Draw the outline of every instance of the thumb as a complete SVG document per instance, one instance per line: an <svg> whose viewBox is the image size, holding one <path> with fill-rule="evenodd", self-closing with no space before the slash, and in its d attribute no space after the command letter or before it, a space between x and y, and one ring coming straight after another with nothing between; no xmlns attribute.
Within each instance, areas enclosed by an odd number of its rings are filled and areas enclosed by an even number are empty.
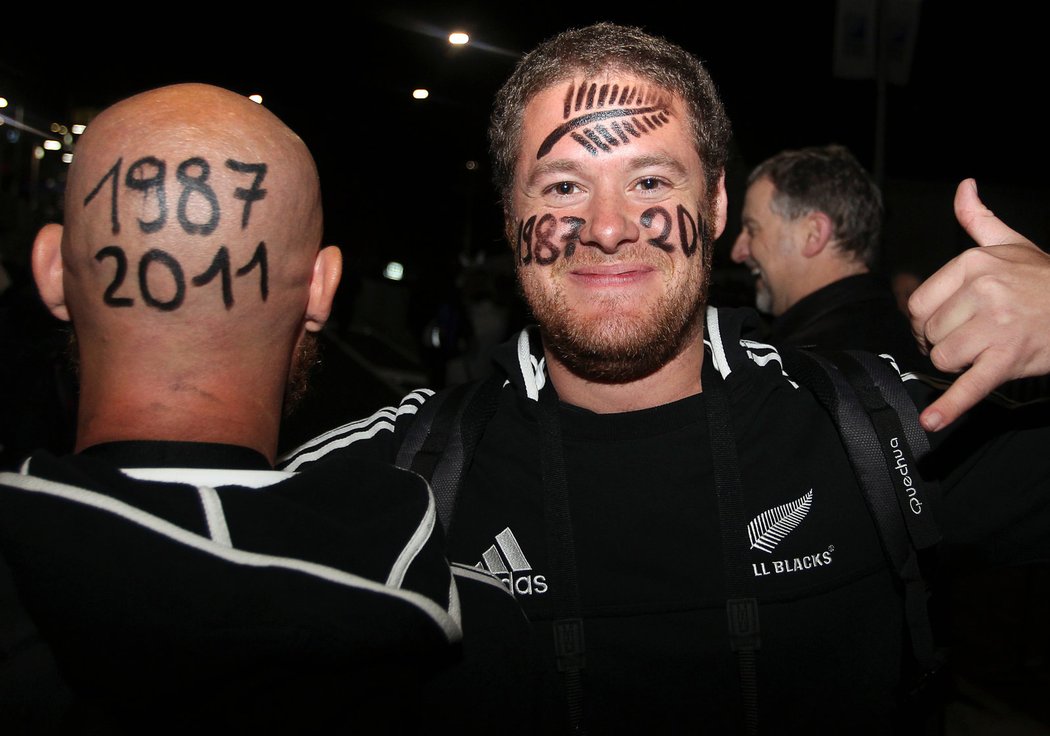
<svg viewBox="0 0 1050 736"><path fill-rule="evenodd" d="M955 214L958 221L972 239L980 246L999 245L1010 243L1028 242L1028 240L1001 221L979 198L975 179L970 178L962 181L958 186L954 201Z"/></svg>

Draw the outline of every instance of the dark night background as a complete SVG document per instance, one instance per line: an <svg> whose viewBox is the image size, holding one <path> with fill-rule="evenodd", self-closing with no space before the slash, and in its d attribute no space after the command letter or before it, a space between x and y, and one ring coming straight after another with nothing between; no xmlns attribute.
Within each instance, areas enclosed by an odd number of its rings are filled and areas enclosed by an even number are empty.
<svg viewBox="0 0 1050 736"><path fill-rule="evenodd" d="M876 0L816 0L804 3L693 3L688 6L594 3L387 3L338 15L311 2L282 7L279 15L244 6L235 20L187 6L173 8L148 21L109 18L101 33L83 33L70 18L61 34L27 18L9 24L0 51L0 95L11 101L3 113L43 132L52 123L86 122L94 112L132 93L174 82L203 81L262 96L265 104L303 137L318 160L326 206L326 241L342 246L346 266L332 334L357 364L367 364L382 383L368 391L336 379L344 399L323 403L364 414L396 397L403 387L454 380L444 369L470 339L461 307L465 292L495 300L517 320L524 316L512 285L496 196L490 183L485 132L492 97L522 52L559 30L604 19L635 24L676 41L704 59L722 94L736 134L728 174L731 220L717 246L713 302L744 303L752 296L747 273L729 261L748 169L782 148L837 142L848 145L883 184L886 202L885 266L928 273L970 244L952 216L951 199L959 179L974 176L987 203L1014 227L1042 244L1050 242L1047 172L1050 161L1042 102L1048 84L1044 29L1030 5L1017 2L952 3L945 0L882 0L891 50L912 39L911 55L894 52L897 65L878 106L880 84L872 77L848 79L836 74L835 57L857 33L856 24L838 25L839 18ZM65 166L54 151L30 164L39 137L0 125L0 256L13 279L22 275L33 234L42 222L59 220ZM404 280L395 283L381 277L391 259L404 264ZM451 29L469 32L471 45L452 48L445 39ZM444 342L439 350L423 343L437 325ZM427 101L412 100L416 86L430 89Z"/></svg>
<svg viewBox="0 0 1050 736"><path fill-rule="evenodd" d="M70 9L20 6L0 9L0 95L10 102L0 113L44 133L52 123L89 123L91 114L123 97L164 84L197 80L264 97L264 103L304 138L318 161L326 207L326 241L343 247L344 281L313 392L282 431L282 450L342 419L367 415L421 384L435 387L477 374L489 342L479 339L482 322L466 319L469 306L504 332L525 316L514 289L494 191L489 182L485 133L492 97L521 54L556 31L605 19L639 25L685 46L705 61L723 96L736 133L727 175L731 218L717 246L713 302L743 304L752 296L749 276L727 258L737 232L745 173L762 159L782 149L835 142L847 145L880 178L886 201L884 270L909 268L924 276L971 244L954 220L951 201L958 181L975 176L985 202L1012 226L1045 247L1050 241L1050 145L1047 138L1048 32L1039 3L878 0L892 21L883 26L892 49L909 37L914 43L882 90L874 77L845 78L835 73L837 41L856 41L857 24L837 25L843 11L876 4L876 0L814 0L805 2L529 3L507 2L381 3L365 10L306 2L269 5L174 4L128 9L129 17L96 5ZM36 161L31 154L43 139L8 122L0 127L0 469L8 469L38 445L62 452L70 447L77 391L62 356L66 339L57 322L40 307L25 268L32 239L41 224L62 219L61 198L66 166L55 151ZM981 631L963 652L961 672L979 673L995 712L1020 708L1040 721L965 733L1042 734L1050 722L1050 643L1045 624L1050 612L1050 576L1044 568L996 572L968 587L962 582L947 595L959 599L955 633ZM382 268L393 259L405 264L403 281L384 280ZM471 45L452 48L445 39L452 29L470 33ZM412 100L415 87L429 88L429 100Z"/></svg>

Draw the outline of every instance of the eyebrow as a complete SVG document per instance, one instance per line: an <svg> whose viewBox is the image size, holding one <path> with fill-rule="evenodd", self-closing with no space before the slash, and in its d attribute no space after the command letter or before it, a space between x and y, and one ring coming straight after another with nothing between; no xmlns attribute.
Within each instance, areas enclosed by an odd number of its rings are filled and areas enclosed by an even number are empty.
<svg viewBox="0 0 1050 736"><path fill-rule="evenodd" d="M684 164L675 157L665 154L646 154L629 159L629 168L633 170L654 167L666 167L671 169L678 175L683 176L687 174L687 170Z"/></svg>
<svg viewBox="0 0 1050 736"><path fill-rule="evenodd" d="M528 177L525 183L527 189L535 186L537 181L553 174L570 174L579 175L582 171L582 167L575 161L564 159L555 159L543 163L534 168Z"/></svg>
<svg viewBox="0 0 1050 736"><path fill-rule="evenodd" d="M581 175L583 168L577 161L568 159L555 159L544 162L532 170L525 183L526 188L530 188L536 185L537 181L553 174L562 174ZM665 167L670 169L679 176L684 176L688 173L686 167L675 157L665 154L646 154L629 159L628 165L629 170L642 169L656 167Z"/></svg>

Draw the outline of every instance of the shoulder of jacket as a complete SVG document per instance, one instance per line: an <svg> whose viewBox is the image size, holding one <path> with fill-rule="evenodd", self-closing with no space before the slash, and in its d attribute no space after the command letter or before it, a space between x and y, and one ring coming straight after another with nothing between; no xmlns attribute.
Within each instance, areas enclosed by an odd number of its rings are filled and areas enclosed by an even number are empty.
<svg viewBox="0 0 1050 736"><path fill-rule="evenodd" d="M397 426L411 421L420 408L435 392L428 388L421 388L413 391L403 397L398 405L383 407L367 417L352 421L327 431L284 453L277 459L276 468L288 471L300 470L306 464L317 461L332 452L388 434L394 433Z"/></svg>

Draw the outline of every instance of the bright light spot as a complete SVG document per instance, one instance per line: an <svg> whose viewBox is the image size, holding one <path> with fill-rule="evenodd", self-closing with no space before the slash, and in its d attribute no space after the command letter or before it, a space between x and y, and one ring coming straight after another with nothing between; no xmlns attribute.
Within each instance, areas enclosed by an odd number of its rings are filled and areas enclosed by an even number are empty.
<svg viewBox="0 0 1050 736"><path fill-rule="evenodd" d="M469 41L469 37L467 33L463 32L452 32L448 38L449 43L455 45L466 45Z"/></svg>
<svg viewBox="0 0 1050 736"><path fill-rule="evenodd" d="M35 147L33 152L34 158L38 159L42 159L45 154L44 149L39 146Z"/></svg>
<svg viewBox="0 0 1050 736"><path fill-rule="evenodd" d="M51 132L59 132L61 127L58 123L51 123L50 128Z"/></svg>
<svg viewBox="0 0 1050 736"><path fill-rule="evenodd" d="M419 88L412 91L413 98L420 100L425 99L429 96L429 92L427 89Z"/></svg>
<svg viewBox="0 0 1050 736"><path fill-rule="evenodd" d="M82 124L74 124L71 129L72 133L76 135L80 135L86 130L86 126Z"/></svg>
<svg viewBox="0 0 1050 736"><path fill-rule="evenodd" d="M465 164L466 170L473 170L477 169L478 165L476 161L472 160L468 160Z"/></svg>
<svg viewBox="0 0 1050 736"><path fill-rule="evenodd" d="M68 152L62 154L61 158L62 162L68 164L72 162L73 158L73 154Z"/></svg>
<svg viewBox="0 0 1050 736"><path fill-rule="evenodd" d="M61 142L56 140L45 140L43 144L43 148L47 150L61 150L62 146Z"/></svg>
<svg viewBox="0 0 1050 736"><path fill-rule="evenodd" d="M69 133L65 133L63 137L63 142L68 145L71 145L73 142L73 135Z"/></svg>
<svg viewBox="0 0 1050 736"><path fill-rule="evenodd" d="M253 94L248 96L248 99L258 104L262 104L263 99L260 94Z"/></svg>
<svg viewBox="0 0 1050 736"><path fill-rule="evenodd" d="M0 108L4 108L8 106L8 101L5 97L0 97Z"/></svg>
<svg viewBox="0 0 1050 736"><path fill-rule="evenodd" d="M400 281L403 277L404 273L404 269L403 265L397 262L390 262L385 266L383 273L384 277L394 281Z"/></svg>

